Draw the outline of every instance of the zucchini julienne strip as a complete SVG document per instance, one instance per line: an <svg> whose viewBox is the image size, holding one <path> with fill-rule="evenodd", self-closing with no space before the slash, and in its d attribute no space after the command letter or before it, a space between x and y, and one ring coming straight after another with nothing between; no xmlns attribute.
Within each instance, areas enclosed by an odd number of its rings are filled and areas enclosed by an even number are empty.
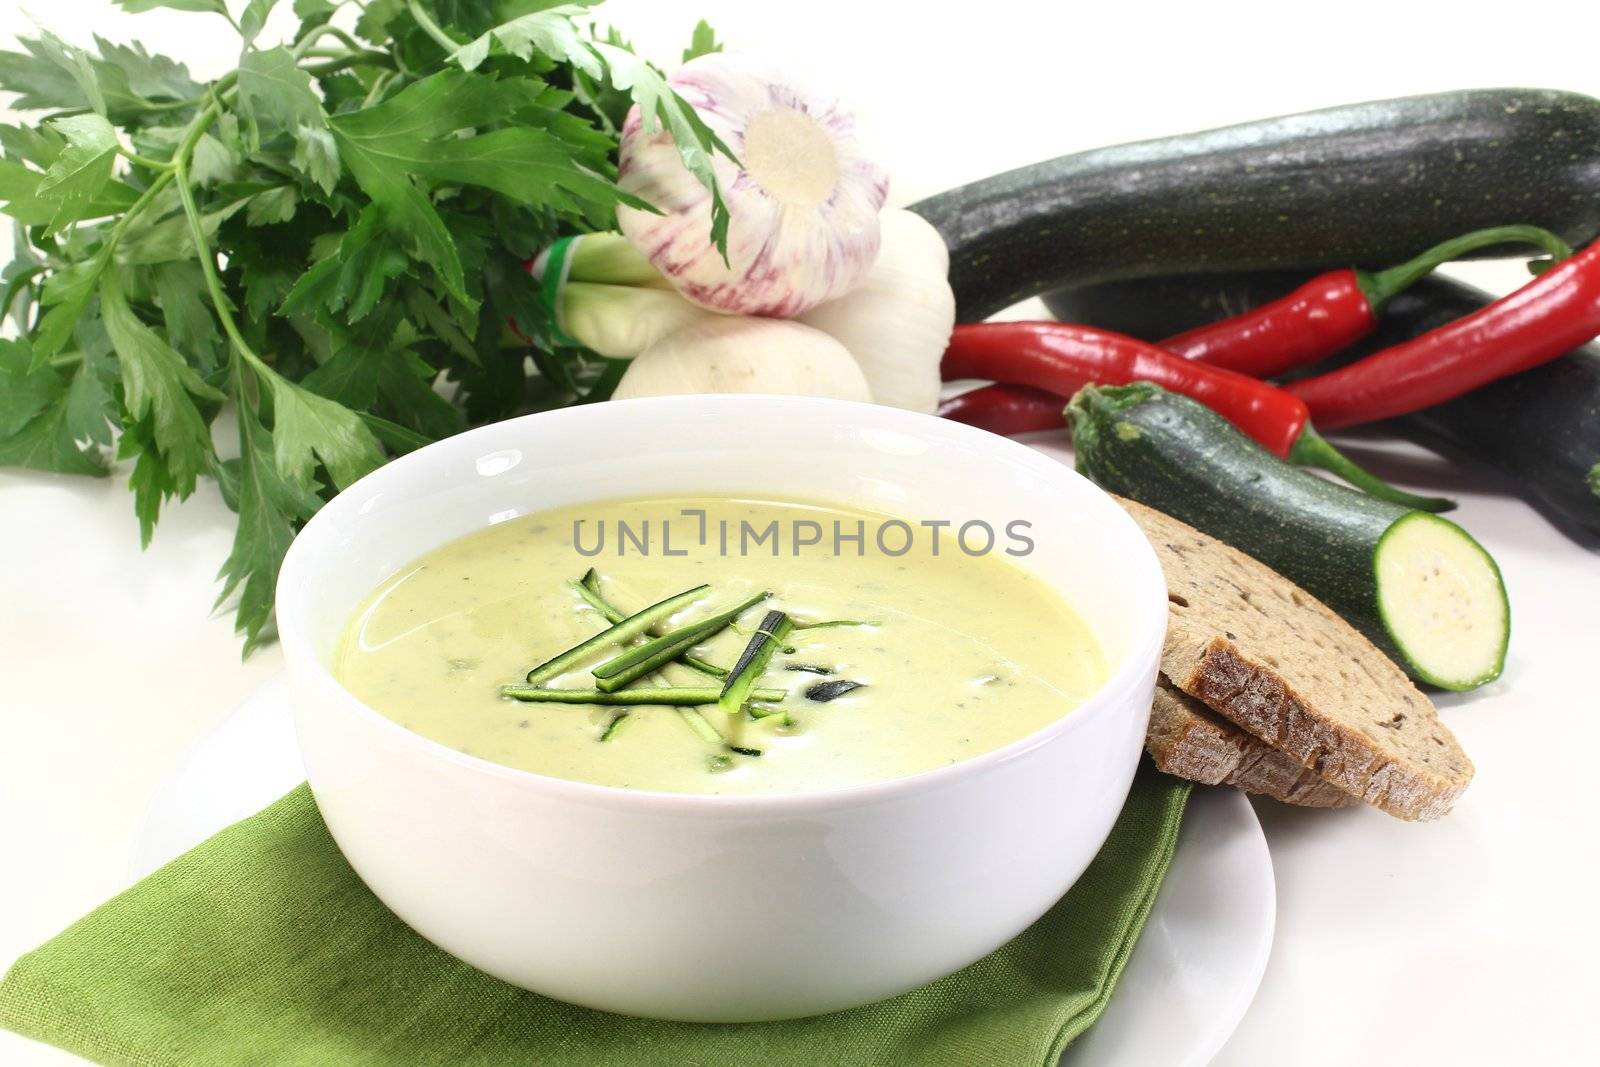
<svg viewBox="0 0 1600 1067"><path fill-rule="evenodd" d="M578 704L612 706L699 706L717 703L720 691L714 687L640 687L608 692L593 688L554 689L525 685L503 685L500 691L502 696L524 702ZM788 695L783 689L768 688L754 690L750 698L768 702L780 702Z"/></svg>
<svg viewBox="0 0 1600 1067"><path fill-rule="evenodd" d="M785 612L773 610L767 613L761 625L731 670L717 702L720 708L729 716L737 716L746 702L752 698L756 682L764 672L773 655L793 628L793 621Z"/></svg>
<svg viewBox="0 0 1600 1067"><path fill-rule="evenodd" d="M591 567L580 579L571 580L570 585L590 606L609 622L614 624L623 620L623 614L607 601L600 592L598 573ZM686 652L678 658L678 662L707 676L719 679L725 678L728 673L726 669L706 661ZM654 626L645 630L645 635L652 637L662 636Z"/></svg>
<svg viewBox="0 0 1600 1067"><path fill-rule="evenodd" d="M808 623L796 623L794 628L798 630L806 630L845 627L872 627L882 625L880 621L872 620L844 620L826 620Z"/></svg>
<svg viewBox="0 0 1600 1067"><path fill-rule="evenodd" d="M829 702L854 690L865 687L866 684L847 679L830 679L813 684L804 690L804 694L807 699L822 703Z"/></svg>
<svg viewBox="0 0 1600 1067"><path fill-rule="evenodd" d="M723 743L722 735L701 713L696 706L675 706L674 710L678 716L700 740L708 744L719 745ZM650 679L651 684L658 688L666 688L667 684L658 673Z"/></svg>
<svg viewBox="0 0 1600 1067"><path fill-rule="evenodd" d="M723 744L723 737L709 721L694 707L679 707L675 709L681 718L700 739L712 744Z"/></svg>
<svg viewBox="0 0 1600 1067"><path fill-rule="evenodd" d="M631 710L624 709L615 713L599 737L599 742L609 742L614 738L621 727L631 715Z"/></svg>
<svg viewBox="0 0 1600 1067"><path fill-rule="evenodd" d="M770 595L764 591L730 609L643 643L594 668L592 672L600 691L613 692L633 681L658 669L677 658L692 647L722 631L741 614Z"/></svg>
<svg viewBox="0 0 1600 1067"><path fill-rule="evenodd" d="M784 727L790 727L795 725L795 719L783 708L760 704L753 701L746 706L746 711L751 721L765 721L777 718L777 725Z"/></svg>
<svg viewBox="0 0 1600 1067"><path fill-rule="evenodd" d="M583 658L610 646L622 643L642 633L655 623L704 595L710 586L702 584L654 604L618 622L601 632L530 670L525 679L530 686L539 684L564 673Z"/></svg>

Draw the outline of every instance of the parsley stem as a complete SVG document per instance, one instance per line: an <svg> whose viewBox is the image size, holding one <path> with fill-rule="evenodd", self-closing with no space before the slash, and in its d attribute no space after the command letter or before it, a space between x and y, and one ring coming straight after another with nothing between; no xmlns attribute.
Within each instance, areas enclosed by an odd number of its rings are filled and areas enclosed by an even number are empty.
<svg viewBox="0 0 1600 1067"><path fill-rule="evenodd" d="M173 157L174 170L169 173L176 179L178 194L188 221L202 275L214 310L235 351L258 373L274 374L245 340L234 319L224 292L190 181L188 169L190 158L201 137L220 114L220 104L216 98L217 89L213 89L212 102L196 116L189 126ZM242 403L242 393L234 399ZM234 369L236 376L240 368L236 365Z"/></svg>
<svg viewBox="0 0 1600 1067"><path fill-rule="evenodd" d="M311 64L301 68L314 77L321 78L357 66L371 66L390 70L394 69L394 62L391 57L379 52L364 51L360 53L342 55L338 58L321 63Z"/></svg>
<svg viewBox="0 0 1600 1067"><path fill-rule="evenodd" d="M462 43L454 40L423 10L417 0L407 0L407 8L420 29L437 43L448 55L452 55L462 47Z"/></svg>
<svg viewBox="0 0 1600 1067"><path fill-rule="evenodd" d="M140 196L107 231L105 246L112 250L133 219L146 208L174 177L175 169L163 169Z"/></svg>
<svg viewBox="0 0 1600 1067"><path fill-rule="evenodd" d="M379 100L384 92L398 75L395 71L383 71L375 76L372 84L364 98L361 106L363 109L371 106Z"/></svg>
<svg viewBox="0 0 1600 1067"><path fill-rule="evenodd" d="M355 38L338 27L326 23L305 29L304 35L294 42L292 53L298 60L310 45L324 36L334 36L353 51L360 51L364 48Z"/></svg>
<svg viewBox="0 0 1600 1067"><path fill-rule="evenodd" d="M134 109L140 111L161 112L186 109L195 105L203 97L194 97L172 100L157 101L129 93L130 97L137 102ZM40 120L46 122L61 118L72 117L93 113L94 109L88 106L56 109L45 113Z"/></svg>
<svg viewBox="0 0 1600 1067"><path fill-rule="evenodd" d="M136 165L157 171L171 171L176 168L171 161L163 161L145 157L131 151L119 147L117 153Z"/></svg>
<svg viewBox="0 0 1600 1067"><path fill-rule="evenodd" d="M156 101L140 98L140 109L148 111L162 111L179 110L194 106L199 98L195 98L161 101Z"/></svg>

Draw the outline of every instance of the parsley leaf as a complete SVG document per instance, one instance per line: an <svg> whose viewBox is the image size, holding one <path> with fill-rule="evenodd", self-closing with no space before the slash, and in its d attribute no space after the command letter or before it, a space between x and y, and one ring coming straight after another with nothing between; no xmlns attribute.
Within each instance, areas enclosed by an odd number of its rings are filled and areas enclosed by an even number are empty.
<svg viewBox="0 0 1600 1067"><path fill-rule="evenodd" d="M38 190L44 175L18 162L0 159L0 211L26 226L45 226L55 220L62 208L61 199L41 195ZM127 210L137 198L138 193L124 183L113 180L108 182L94 195L76 209L80 220L106 217Z"/></svg>
<svg viewBox="0 0 1600 1067"><path fill-rule="evenodd" d="M100 278L111 259L112 249L104 245L93 258L72 263L52 273L44 285L40 303L47 309L41 318L33 335L34 358L37 365L60 351L67 342L94 295Z"/></svg>
<svg viewBox="0 0 1600 1067"><path fill-rule="evenodd" d="M707 21L703 19L693 29L690 46L683 51L681 59L685 62L706 55L723 51L723 44L717 39L714 31Z"/></svg>
<svg viewBox="0 0 1600 1067"><path fill-rule="evenodd" d="M255 411L247 403L238 410L240 453L231 494L239 519L231 552L218 574L222 587L216 602L219 606L235 600L236 630L244 636L244 656L272 636L270 622L277 575L299 524L316 512L321 502L313 492L282 477L275 462L273 443Z"/></svg>
<svg viewBox="0 0 1600 1067"><path fill-rule="evenodd" d="M123 108L140 108L157 101L181 101L193 99L200 95L201 87L191 79L184 65L163 56L151 56L140 43L120 44L95 36L95 43L101 60L94 64L98 79L108 95L108 110L111 115L118 115Z"/></svg>
<svg viewBox="0 0 1600 1067"><path fill-rule="evenodd" d="M239 69L237 107L245 122L251 151L259 151L264 141L280 135L290 135L295 145L290 161L295 169L318 184L325 193L331 193L339 178L340 169L327 118L308 73L298 66L293 55L283 47L246 52Z"/></svg>
<svg viewBox="0 0 1600 1067"><path fill-rule="evenodd" d="M380 444L354 411L287 380L273 371L264 372L274 405L273 433L275 465L283 478L302 491L314 492L318 486L314 476L314 458L324 464L336 487L343 489L385 461Z"/></svg>
<svg viewBox="0 0 1600 1067"><path fill-rule="evenodd" d="M257 227L288 222L293 218L299 201L297 190L292 186L285 185L268 188L247 200L247 219L250 225Z"/></svg>
<svg viewBox="0 0 1600 1067"><path fill-rule="evenodd" d="M250 45L260 33L270 12L277 5L277 0L250 0L238 21L241 35L246 45Z"/></svg>
<svg viewBox="0 0 1600 1067"><path fill-rule="evenodd" d="M25 341L0 340L0 388L9 399L0 408L0 427L11 431L0 436L0 464L72 474L104 475L108 467L90 431L104 436L104 428L94 428L92 420L106 416L110 398L86 361L69 380L48 365L33 368L34 358Z"/></svg>
<svg viewBox="0 0 1600 1067"><path fill-rule="evenodd" d="M98 57L47 34L36 40L22 40L23 52L0 52L0 88L18 94L17 108L58 111L93 110L120 124L141 124L156 116L171 112L163 104L191 99L201 92L182 65L166 57L152 56L139 44L122 45L95 36Z"/></svg>
<svg viewBox="0 0 1600 1067"><path fill-rule="evenodd" d="M488 57L493 43L499 43L509 54L527 61L536 52L566 61L590 77L599 78L604 73L600 57L592 51L572 20L574 16L586 14L587 4L561 4L517 17L497 25L457 51L453 57L465 71L476 70Z"/></svg>
<svg viewBox="0 0 1600 1067"><path fill-rule="evenodd" d="M29 49L43 59L53 64L71 80L81 97L82 102L94 111L104 115L107 110L106 102L100 89L98 75L90 58L84 50L68 44L51 33L44 32Z"/></svg>
<svg viewBox="0 0 1600 1067"><path fill-rule="evenodd" d="M467 292L457 245L427 193L437 185L475 185L485 187L526 206L555 209L593 222L605 220L617 202L643 203L621 192L613 183L574 165L570 149L554 136L536 128L512 127L461 137L457 132L492 122L510 106L526 98L523 85L446 70L417 82L380 105L329 119L341 156L356 181L382 211L385 222L405 242L412 253L435 269L450 295L469 308L477 303Z"/></svg>
<svg viewBox="0 0 1600 1067"><path fill-rule="evenodd" d="M204 281L197 263L190 261L169 261L155 266L151 273L156 299L159 305L167 338L175 350L193 354L195 364L203 374L216 368L221 339L215 319L203 299Z"/></svg>
<svg viewBox="0 0 1600 1067"><path fill-rule="evenodd" d="M246 51L238 70L237 111L246 121L251 147L258 150L263 140L277 134L296 131L303 126L321 127L327 124L321 102L314 91L310 75L300 67L288 49L277 47L271 49Z"/></svg>
<svg viewBox="0 0 1600 1067"><path fill-rule="evenodd" d="M206 12L227 15L227 10L222 0L113 0L116 4L131 13L141 13L161 8L192 12Z"/></svg>
<svg viewBox="0 0 1600 1067"><path fill-rule="evenodd" d="M143 477L134 480L142 539L148 544L162 499L172 496L184 499L194 490L198 476L215 461L209 426L191 397L220 402L226 397L207 383L153 330L140 321L126 301L117 271L106 272L99 288L101 320L119 361L127 416L136 423L149 419L147 445L141 450L140 462L146 465Z"/></svg>
<svg viewBox="0 0 1600 1067"><path fill-rule="evenodd" d="M0 51L0 90L16 94L15 107L20 110L69 110L90 106L90 100L72 69L59 63L42 39L36 40L21 40L22 52Z"/></svg>
<svg viewBox="0 0 1600 1067"><path fill-rule="evenodd" d="M726 256L728 213L711 161L713 154L720 153L730 160L736 159L732 151L705 123L687 102L671 89L663 75L648 63L632 53L608 44L596 44L607 57L610 81L619 89L630 92L640 111L645 133L665 126L673 138L683 164L712 195L712 242Z"/></svg>
<svg viewBox="0 0 1600 1067"><path fill-rule="evenodd" d="M47 236L86 216L111 177L119 146L115 130L107 119L95 113L56 119L50 126L66 140L66 145L37 186L35 192L39 199L57 204L56 212L47 231Z"/></svg>
<svg viewBox="0 0 1600 1067"><path fill-rule="evenodd" d="M32 356L25 340L0 340L0 440L13 436L60 397L65 389L65 383L55 371L47 367L35 372L30 371Z"/></svg>
<svg viewBox="0 0 1600 1067"><path fill-rule="evenodd" d="M732 160L735 155L671 87L659 71L622 44L619 36L607 41L585 41L571 20L586 11L583 5L563 4L505 21L458 50L453 57L465 71L473 71L485 62L495 42L516 58L526 59L538 52L571 64L578 74L594 79L606 78L618 90L629 93L640 112L646 133L664 126L671 132L683 164L712 195L712 242L726 255L728 213L710 160L717 152ZM708 25L702 22L707 40L715 41Z"/></svg>

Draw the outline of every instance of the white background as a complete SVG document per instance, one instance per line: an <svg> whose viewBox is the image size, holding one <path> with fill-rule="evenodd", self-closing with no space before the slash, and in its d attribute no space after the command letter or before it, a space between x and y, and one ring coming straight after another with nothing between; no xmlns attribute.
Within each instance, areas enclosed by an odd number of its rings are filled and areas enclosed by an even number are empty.
<svg viewBox="0 0 1600 1067"><path fill-rule="evenodd" d="M1467 494L1461 517L1501 559L1518 621L1506 679L1446 711L1480 770L1456 814L1434 826L1405 826L1369 810L1310 814L1261 804L1279 877L1279 941L1257 1003L1219 1064L1600 1062L1600 1041L1592 1027L1600 926L1592 902L1600 870L1592 818L1590 755L1600 749L1600 708L1593 685L1600 558L1576 549L1513 499ZM615 0L601 10L650 55L674 63L696 17L708 16L725 39L810 66L858 106L894 175L896 203L1060 152L1363 99L1475 86L1525 84L1600 93L1593 4L1238 3L952 5L816 0L803 4ZM272 648L241 664L229 619L209 617L215 571L226 554L234 521L209 487L164 517L151 550L140 554L130 497L120 478L100 482L0 471L0 968L121 888L148 799L193 742L280 665ZM129 17L102 0L35 0L27 5L40 22L81 43L93 32L177 56L208 77L232 67L237 44L214 16L161 12ZM71 1058L0 1034L0 1063L51 1065ZM1427 465L1416 477L1453 491L1499 486L1490 476ZM30 25L13 0L0 0L0 44ZM1489 284L1514 280L1516 273L1478 269Z"/></svg>

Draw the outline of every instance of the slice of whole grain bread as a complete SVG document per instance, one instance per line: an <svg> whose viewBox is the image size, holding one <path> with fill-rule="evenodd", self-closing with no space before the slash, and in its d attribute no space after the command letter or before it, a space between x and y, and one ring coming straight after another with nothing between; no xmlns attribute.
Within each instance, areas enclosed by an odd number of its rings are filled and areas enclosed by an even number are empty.
<svg viewBox="0 0 1600 1067"><path fill-rule="evenodd" d="M1472 779L1473 765L1427 699L1387 657L1320 601L1251 557L1149 507L1122 500L1153 545L1166 575L1171 609L1161 668L1174 686L1343 791L1404 820L1426 820L1444 815Z"/></svg>
<svg viewBox="0 0 1600 1067"><path fill-rule="evenodd" d="M1195 699L1179 691L1163 676L1156 691L1145 745L1160 771L1207 785L1227 785L1294 805L1327 808L1342 807L1356 803L1356 799L1274 748L1223 719Z"/></svg>

